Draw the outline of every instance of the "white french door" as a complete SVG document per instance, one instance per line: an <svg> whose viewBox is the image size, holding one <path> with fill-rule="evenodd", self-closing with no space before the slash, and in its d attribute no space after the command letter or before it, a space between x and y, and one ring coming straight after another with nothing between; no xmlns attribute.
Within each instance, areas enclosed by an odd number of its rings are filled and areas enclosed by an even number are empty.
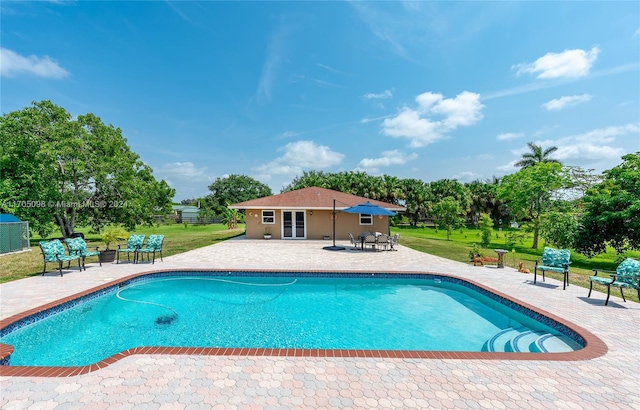
<svg viewBox="0 0 640 410"><path fill-rule="evenodd" d="M283 239L305 239L306 237L305 211L282 211L282 235Z"/></svg>

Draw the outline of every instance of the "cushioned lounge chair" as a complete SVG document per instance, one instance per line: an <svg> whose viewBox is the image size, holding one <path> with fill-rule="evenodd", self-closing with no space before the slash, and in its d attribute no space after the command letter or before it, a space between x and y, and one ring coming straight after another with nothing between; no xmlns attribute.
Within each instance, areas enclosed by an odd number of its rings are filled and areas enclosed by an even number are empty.
<svg viewBox="0 0 640 410"><path fill-rule="evenodd" d="M130 254L133 253L134 257L134 263L136 262L138 249L142 248L142 246L145 238L144 234L137 235L135 234L131 234L127 242L126 248L122 248L120 244L119 246L118 244L117 257L116 263L119 263L119 257L120 253L127 252L127 260L130 261Z"/></svg>
<svg viewBox="0 0 640 410"><path fill-rule="evenodd" d="M567 249L557 249L545 247L541 259L536 260L534 270L534 284L536 283L537 273L538 271L542 271L543 281L545 281L545 271L550 271L563 274L563 290L568 286L569 276L568 268L570 263L570 251Z"/></svg>
<svg viewBox="0 0 640 410"><path fill-rule="evenodd" d="M149 260L149 254L152 254L152 265L155 261L155 256L157 252L160 256L162 262L162 248L164 237L164 235L157 235L151 234L149 237L145 245L136 252L143 255L147 253L147 260ZM139 257L137 255L135 259L139 261Z"/></svg>
<svg viewBox="0 0 640 410"><path fill-rule="evenodd" d="M616 271L610 271L593 269L594 276L590 276L590 288L588 296L589 298L591 294L593 285L594 282L602 285L607 286L607 297L605 303L607 306L610 296L611 287L619 287L623 299L626 303L626 299L623 292L623 288L637 289L639 299L640 297L640 261L628 258L621 263L617 267ZM602 276L598 276L599 272L604 274Z"/></svg>
<svg viewBox="0 0 640 410"><path fill-rule="evenodd" d="M68 262L67 270L69 268L72 260L78 260L78 266L81 271L81 256L71 254L67 254L60 240L57 239L49 241L41 241L39 244L43 257L44 263L42 276L46 273L46 262L57 262L60 275L62 277L62 265L64 261Z"/></svg>
<svg viewBox="0 0 640 410"><path fill-rule="evenodd" d="M79 255L81 258L81 264L85 271L86 270L85 261L86 257L93 256L98 256L100 252L96 246L95 251L87 251L87 245L83 238L78 236L74 238L69 238L65 239L70 255ZM100 267L101 263L99 259Z"/></svg>

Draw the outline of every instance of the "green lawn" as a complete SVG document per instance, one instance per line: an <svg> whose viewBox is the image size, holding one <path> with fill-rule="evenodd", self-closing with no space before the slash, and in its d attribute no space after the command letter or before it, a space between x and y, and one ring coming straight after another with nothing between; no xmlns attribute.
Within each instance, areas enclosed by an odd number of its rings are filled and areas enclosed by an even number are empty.
<svg viewBox="0 0 640 410"><path fill-rule="evenodd" d="M457 230L451 236L451 240L446 240L446 232L432 227L415 227L404 226L391 228L391 234L400 233L400 244L413 249L449 259L467 263L472 245L480 242L480 231L472 229ZM244 233L244 224L233 230L227 229L226 225L190 225L173 224L137 229L135 233L154 234L164 234L163 255L167 256L210 245L240 235ZM42 274L42 257L38 244L40 238L36 236L31 241L31 251L0 257L0 283ZM523 243L518 243L511 249L507 249L505 232L495 231L489 249L485 249L485 256L496 257L495 249L506 249L510 251L506 256L506 265L516 268L519 262L523 262L524 266L532 271L536 260L541 257L544 244L540 244L539 250L531 249L532 236L526 237ZM618 263L615 251L610 250L606 253L590 259L573 251L571 256L572 264L570 268L570 283L587 288L589 284L588 276L592 273L592 268L614 270ZM98 246L104 250L104 246L98 234L90 234L88 229L79 228L78 232L83 232L89 247ZM638 301L637 292L626 289L625 296L630 300ZM625 256L640 258L640 252L628 252ZM547 276L562 280L561 276L548 271ZM55 264L49 263L46 269L51 270L55 269ZM606 291L606 287L595 285L596 289ZM98 257L91 257L88 262L96 261ZM616 288L611 292L618 295L620 291Z"/></svg>
<svg viewBox="0 0 640 410"><path fill-rule="evenodd" d="M400 226L391 228L391 234L400 233L400 244L413 249L449 259L469 263L469 252L474 243L479 244L481 240L480 231L466 228L453 232L449 241L446 238L446 232L432 227L420 227ZM493 234L491 243L488 249L483 250L485 256L498 257L492 249L505 249L509 251L505 258L506 265L517 269L518 263L522 262L524 266L532 272L535 264L535 260L541 257L545 242L540 243L539 249L532 249L532 234L525 237L523 243L518 243L509 249L506 245L506 231L500 232L496 230ZM590 259L575 252L571 252L570 283L587 288L589 287L589 280L588 276L593 274L592 269L599 269L614 270L618 264L617 255L613 249L609 249L605 254L598 255ZM639 301L635 290L625 289L625 297L629 300ZM640 252L626 252L625 257L640 258ZM562 275L547 271L546 276L562 280ZM595 284L594 289L606 292L606 287ZM619 288L612 289L612 294L619 296Z"/></svg>
<svg viewBox="0 0 640 410"><path fill-rule="evenodd" d="M181 223L154 227L139 227L134 233L153 234L162 234L166 236L163 245L163 257L210 245L240 235L244 233L244 225L240 225L237 229L229 230L226 225L217 224L209 225L189 225L185 228ZM26 277L42 274L43 262L42 254L38 245L41 238L37 236L31 238L31 252L24 252L0 257L0 283L8 282ZM89 228L79 228L75 231L85 233L85 240L89 248L99 247L105 250L105 245L101 240L99 234L89 234ZM56 263L47 263L47 272L56 269ZM87 258L87 262L96 262L98 256ZM54 237L61 233L53 233ZM118 248L112 244L111 248ZM123 241L123 245L127 242Z"/></svg>

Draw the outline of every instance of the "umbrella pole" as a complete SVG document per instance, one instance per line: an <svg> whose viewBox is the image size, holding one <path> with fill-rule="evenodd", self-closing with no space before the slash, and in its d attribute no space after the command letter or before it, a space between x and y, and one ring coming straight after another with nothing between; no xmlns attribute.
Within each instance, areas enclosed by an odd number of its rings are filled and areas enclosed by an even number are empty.
<svg viewBox="0 0 640 410"><path fill-rule="evenodd" d="M323 249L328 250L345 250L345 248L344 247L336 246L335 241L335 230L336 210L336 201L334 198L333 203L333 209L332 213L333 217L333 223L332 228L333 230L332 234L333 242L333 246L329 246L323 247Z"/></svg>

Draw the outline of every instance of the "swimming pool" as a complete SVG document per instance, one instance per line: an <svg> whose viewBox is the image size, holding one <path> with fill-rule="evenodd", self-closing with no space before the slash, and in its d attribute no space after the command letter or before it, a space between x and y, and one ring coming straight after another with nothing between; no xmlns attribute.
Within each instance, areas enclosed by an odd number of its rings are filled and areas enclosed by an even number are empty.
<svg viewBox="0 0 640 410"><path fill-rule="evenodd" d="M24 318L0 330L0 342L15 347L9 362L12 366L81 366L98 362L124 351L144 346L158 346L204 348L302 349L366 351L558 352L582 349L586 344L582 336L563 324L469 282L445 275L417 274L324 273L302 272L159 272L131 278L38 314Z"/></svg>

